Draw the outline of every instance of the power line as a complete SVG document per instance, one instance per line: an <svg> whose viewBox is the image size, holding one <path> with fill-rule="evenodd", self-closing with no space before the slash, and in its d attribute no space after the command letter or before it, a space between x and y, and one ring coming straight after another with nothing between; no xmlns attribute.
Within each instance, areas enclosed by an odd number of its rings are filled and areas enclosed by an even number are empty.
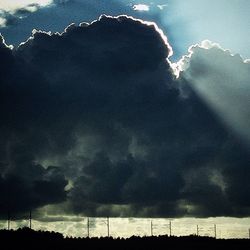
<svg viewBox="0 0 250 250"><path fill-rule="evenodd" d="M29 214L29 228L32 229L32 211L30 209Z"/></svg>
<svg viewBox="0 0 250 250"><path fill-rule="evenodd" d="M90 227L89 216L87 219L87 235L89 239L90 236Z"/></svg>

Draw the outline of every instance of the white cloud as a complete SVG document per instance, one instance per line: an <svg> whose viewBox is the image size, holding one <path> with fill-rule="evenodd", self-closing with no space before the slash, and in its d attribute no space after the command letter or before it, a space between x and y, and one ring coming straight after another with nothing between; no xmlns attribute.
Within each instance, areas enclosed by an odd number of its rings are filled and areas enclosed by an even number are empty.
<svg viewBox="0 0 250 250"><path fill-rule="evenodd" d="M133 6L133 9L136 11L149 11L150 9L150 7L148 5L144 4L137 4Z"/></svg>
<svg viewBox="0 0 250 250"><path fill-rule="evenodd" d="M38 8L47 6L48 5L52 4L53 0L18 0L20 1L12 0L7 1L5 0L0 0L0 27L5 27L7 21L6 14L15 15L15 13L19 10L25 10L28 12L34 12L38 10ZM20 18L22 18L22 16L17 16Z"/></svg>
<svg viewBox="0 0 250 250"><path fill-rule="evenodd" d="M0 0L0 10L3 10L9 12L14 12L19 9L24 8L30 8L32 5L45 6L50 4L54 1L52 0L18 0L20 1L12 0L7 0L9 1L4 0Z"/></svg>

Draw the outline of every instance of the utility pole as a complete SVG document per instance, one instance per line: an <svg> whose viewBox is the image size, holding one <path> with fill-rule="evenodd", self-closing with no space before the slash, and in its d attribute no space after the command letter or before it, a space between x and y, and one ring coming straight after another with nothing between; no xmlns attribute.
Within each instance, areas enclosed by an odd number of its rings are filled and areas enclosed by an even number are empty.
<svg viewBox="0 0 250 250"><path fill-rule="evenodd" d="M250 227L248 230L249 236L249 240L250 238Z"/></svg>
<svg viewBox="0 0 250 250"><path fill-rule="evenodd" d="M199 236L199 225L197 225L197 236Z"/></svg>
<svg viewBox="0 0 250 250"><path fill-rule="evenodd" d="M89 239L90 233L90 227L89 216L87 219L87 235Z"/></svg>
<svg viewBox="0 0 250 250"><path fill-rule="evenodd" d="M7 217L8 215L7 222L7 229L10 230L10 211L8 209L8 213Z"/></svg>
<svg viewBox="0 0 250 250"><path fill-rule="evenodd" d="M169 225L169 229L170 237L172 236L172 224L170 219Z"/></svg>
<svg viewBox="0 0 250 250"><path fill-rule="evenodd" d="M215 223L214 225L214 234L215 240L217 237L217 228Z"/></svg>
<svg viewBox="0 0 250 250"><path fill-rule="evenodd" d="M153 236L153 223L151 219L151 236Z"/></svg>
<svg viewBox="0 0 250 250"><path fill-rule="evenodd" d="M30 209L29 214L29 228L32 229L32 211Z"/></svg>
<svg viewBox="0 0 250 250"><path fill-rule="evenodd" d="M107 232L108 238L110 236L110 232L109 223L109 217L107 217Z"/></svg>

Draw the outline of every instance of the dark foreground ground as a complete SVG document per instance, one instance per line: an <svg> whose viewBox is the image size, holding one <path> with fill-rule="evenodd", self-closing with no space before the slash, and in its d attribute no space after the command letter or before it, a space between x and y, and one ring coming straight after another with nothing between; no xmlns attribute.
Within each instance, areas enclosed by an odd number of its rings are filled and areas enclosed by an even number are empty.
<svg viewBox="0 0 250 250"><path fill-rule="evenodd" d="M50 249L56 250L67 249L85 249L89 250L102 249L122 249L143 249L145 250L150 249L154 250L161 249L210 249L212 250L217 249L250 249L250 239L232 239L228 240L220 239L216 239L208 237L187 236L185 237L170 237L166 236L152 237L132 237L128 239L115 239L106 237L102 238L64 238L60 233L35 231L26 228L15 231L0 230L0 235L1 249Z"/></svg>

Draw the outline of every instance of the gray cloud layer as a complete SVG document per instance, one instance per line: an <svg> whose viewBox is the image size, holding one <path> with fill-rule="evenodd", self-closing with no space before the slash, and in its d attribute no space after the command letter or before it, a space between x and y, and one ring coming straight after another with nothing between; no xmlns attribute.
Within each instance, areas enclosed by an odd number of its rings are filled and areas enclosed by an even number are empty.
<svg viewBox="0 0 250 250"><path fill-rule="evenodd" d="M1 40L0 53L3 63L0 69L1 131L0 153L1 189L1 202L17 212L21 212L46 205L66 201L69 205L71 212L90 215L157 216L181 216L185 215L206 216L230 215L235 216L248 216L250 212L249 158L250 154L248 144L244 144L219 118L200 93L193 86L203 78L209 83L212 72L207 63L216 57L216 61L223 62L231 58L224 50L199 48L193 52L184 72L176 79L169 61L167 59L171 51L166 38L155 26L124 16L114 18L104 16L91 24L84 23L79 26L70 25L63 34L49 34L42 32L35 32L32 38L15 50L10 50ZM222 63L217 63L215 71L222 77L227 78L229 73ZM249 64L232 58L232 63L237 69L248 68ZM233 80L238 84L238 77ZM249 80L247 72L245 78Z"/></svg>

